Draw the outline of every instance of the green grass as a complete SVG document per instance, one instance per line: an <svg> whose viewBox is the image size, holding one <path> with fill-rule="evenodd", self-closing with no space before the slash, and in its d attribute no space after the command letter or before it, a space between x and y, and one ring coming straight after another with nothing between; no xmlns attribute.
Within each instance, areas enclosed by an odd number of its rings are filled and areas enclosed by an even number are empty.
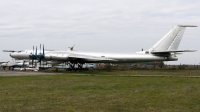
<svg viewBox="0 0 200 112"><path fill-rule="evenodd" d="M200 78L178 77L132 77L130 75L138 74L147 75L145 74L159 75L160 73L168 75L169 74L175 74L178 76L184 75L185 71L137 71L133 74L133 71L113 71L109 72L101 71L92 71L88 72L69 73L60 75L29 76L7 77L0 77L0 111L35 111L47 112L51 111L84 112L94 111L101 112L106 112L111 111L115 112L146 111L168 112L177 111L190 112L188 111L199 112L200 110ZM198 71L191 71L195 75L200 75Z"/></svg>
<svg viewBox="0 0 200 112"><path fill-rule="evenodd" d="M109 76L133 76L144 75L148 76L152 75L157 76L172 76L174 77L179 76L183 77L181 76L200 76L200 70L128 70L124 71L118 70L112 70L107 72L106 70L91 70L93 71L85 72L78 72L78 74L83 74L83 75L87 74L92 75L99 75L97 76L101 75L106 76L104 75Z"/></svg>

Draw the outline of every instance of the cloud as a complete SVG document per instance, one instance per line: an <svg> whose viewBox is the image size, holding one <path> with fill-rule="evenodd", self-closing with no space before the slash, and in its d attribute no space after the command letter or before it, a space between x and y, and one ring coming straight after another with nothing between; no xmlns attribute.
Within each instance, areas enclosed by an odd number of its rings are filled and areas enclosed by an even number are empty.
<svg viewBox="0 0 200 112"><path fill-rule="evenodd" d="M31 49L33 45L38 45L43 42L47 48L59 50L64 50L76 43L76 49L79 50L114 52L134 52L140 50L142 48L147 49L151 47L175 25L178 24L190 24L199 25L200 15L199 5L200 1L196 0L189 1L183 0L165 0L161 1L157 0L151 0L147 1L141 0L123 0L125 1L117 0L72 0L74 1L66 0L38 0L30 1L22 0L20 1L8 0L6 1L2 1L0 5L0 50L7 49ZM198 36L199 34L199 28L187 28L183 39L179 48L182 49L199 49L196 44L199 40ZM174 63L184 63L191 58L183 54L181 57L180 61ZM6 53L2 53L3 57L0 61L9 60L10 57ZM198 63L199 58L196 58L190 63ZM197 52L198 57L200 56ZM8 58L4 57L8 56Z"/></svg>

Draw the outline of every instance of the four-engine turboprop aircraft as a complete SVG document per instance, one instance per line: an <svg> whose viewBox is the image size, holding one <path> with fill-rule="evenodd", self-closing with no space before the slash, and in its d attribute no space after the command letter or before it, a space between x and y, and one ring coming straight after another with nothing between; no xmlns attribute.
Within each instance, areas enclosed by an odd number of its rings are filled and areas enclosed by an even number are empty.
<svg viewBox="0 0 200 112"><path fill-rule="evenodd" d="M75 63L81 64L88 63L128 63L141 62L162 61L177 61L179 57L175 56L180 52L193 52L197 50L177 50L181 40L186 27L196 27L198 26L188 25L177 25L172 29L162 38L152 47L148 50L137 52L133 54L127 54L107 53L88 52L84 52L74 51L72 46L68 51L62 51L44 50L44 46L43 44L43 49L41 53L41 45L40 46L40 52L38 55L37 52L37 48L36 48L35 52L33 47L33 51L31 50L15 51L9 50L4 50L4 52L11 52L10 56L13 58L18 59L25 60L23 59L38 60L39 62L44 61L50 61L53 63L60 63L67 62L73 67Z"/></svg>

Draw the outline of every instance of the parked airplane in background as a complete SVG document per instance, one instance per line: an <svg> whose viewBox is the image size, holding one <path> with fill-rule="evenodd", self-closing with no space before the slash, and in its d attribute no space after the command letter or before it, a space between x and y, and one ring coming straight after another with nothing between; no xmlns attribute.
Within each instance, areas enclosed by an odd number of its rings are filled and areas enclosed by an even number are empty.
<svg viewBox="0 0 200 112"><path fill-rule="evenodd" d="M176 55L177 53L182 52L193 52L197 50L177 50L181 40L186 27L196 27L198 26L188 25L177 25L172 29L161 39L152 47L148 50L137 52L133 54L126 54L106 53L88 52L84 52L74 51L73 48L75 46L71 47L68 51L62 51L44 50L44 44L43 46L43 50L41 50L41 44L40 47L40 52L38 55L37 50L37 46L36 49L30 50L17 51L9 50L4 50L4 52L11 52L10 56L16 59L23 60L27 59L32 60L32 65L34 61L34 60L38 60L38 62L44 61L48 61L55 64L66 62L67 62L73 69L75 64L79 64L80 68L85 63L127 63L142 62L163 61L176 61L179 59Z"/></svg>
<svg viewBox="0 0 200 112"><path fill-rule="evenodd" d="M1 63L0 65L5 71L6 67L8 67L10 71L10 68L12 70L17 67L21 67L19 68L23 67L28 66L28 63L18 62L13 62L7 61L9 62L0 62Z"/></svg>

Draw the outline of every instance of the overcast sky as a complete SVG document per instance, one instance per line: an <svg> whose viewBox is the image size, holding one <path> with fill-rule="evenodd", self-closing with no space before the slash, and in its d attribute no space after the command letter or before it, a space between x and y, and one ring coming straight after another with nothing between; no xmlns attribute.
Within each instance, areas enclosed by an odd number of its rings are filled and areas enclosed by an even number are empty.
<svg viewBox="0 0 200 112"><path fill-rule="evenodd" d="M199 51L192 53L185 53L178 56L179 60L175 62L168 62L168 64L200 64L200 11L200 0L130 0L3 0L0 4L0 62L11 60L9 53L2 52L2 50L15 50L32 49L33 45L39 47L40 43L45 45L45 49L62 50L67 50L69 46L76 45L74 49L78 51L92 51L107 52L130 53L141 51L141 49L147 50L151 47L169 31L174 26L178 24L190 24L199 26L196 28L186 28L184 35L179 47L179 50L183 50L190 49Z"/></svg>

